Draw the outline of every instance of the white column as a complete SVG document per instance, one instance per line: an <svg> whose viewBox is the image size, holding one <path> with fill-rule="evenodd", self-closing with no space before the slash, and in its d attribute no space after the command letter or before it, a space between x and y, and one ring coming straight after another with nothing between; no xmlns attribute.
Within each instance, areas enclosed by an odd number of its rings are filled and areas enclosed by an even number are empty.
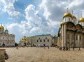
<svg viewBox="0 0 84 62"><path fill-rule="evenodd" d="M62 24L62 48L64 46L63 43L64 45L63 33L64 32L63 29L64 31L63 26Z"/></svg>
<svg viewBox="0 0 84 62"><path fill-rule="evenodd" d="M78 33L78 46L79 48L80 37Z"/></svg>
<svg viewBox="0 0 84 62"><path fill-rule="evenodd" d="M66 25L64 25L64 46L66 46Z"/></svg>

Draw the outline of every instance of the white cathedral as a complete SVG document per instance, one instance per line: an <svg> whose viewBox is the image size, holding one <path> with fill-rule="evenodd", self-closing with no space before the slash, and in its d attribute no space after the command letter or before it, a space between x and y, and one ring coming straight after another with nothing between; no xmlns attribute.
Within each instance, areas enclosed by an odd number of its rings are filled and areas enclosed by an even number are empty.
<svg viewBox="0 0 84 62"><path fill-rule="evenodd" d="M64 49L77 48L83 48L84 46L84 18L82 17L78 19L79 18L75 18L77 17L75 16L70 12L66 12L63 17L63 19L60 25L60 27L58 33L58 40L57 44L59 48Z"/></svg>
<svg viewBox="0 0 84 62"><path fill-rule="evenodd" d="M14 46L15 46L15 35L13 34L9 34L7 28L6 31L2 25L0 25L0 46L4 47L11 46L9 47Z"/></svg>

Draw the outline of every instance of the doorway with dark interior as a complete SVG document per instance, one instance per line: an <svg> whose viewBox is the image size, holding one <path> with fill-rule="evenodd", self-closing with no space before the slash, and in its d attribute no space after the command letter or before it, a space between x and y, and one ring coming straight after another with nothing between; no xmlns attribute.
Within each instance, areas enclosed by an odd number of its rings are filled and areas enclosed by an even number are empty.
<svg viewBox="0 0 84 62"><path fill-rule="evenodd" d="M5 44L3 42L2 47L5 47Z"/></svg>

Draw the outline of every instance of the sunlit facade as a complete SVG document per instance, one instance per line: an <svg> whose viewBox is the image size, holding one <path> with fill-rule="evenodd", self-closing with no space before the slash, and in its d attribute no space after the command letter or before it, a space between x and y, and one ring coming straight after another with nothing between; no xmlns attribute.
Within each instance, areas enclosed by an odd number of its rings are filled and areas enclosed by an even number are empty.
<svg viewBox="0 0 84 62"><path fill-rule="evenodd" d="M8 30L6 28L6 31L2 25L0 27L0 46L4 47L7 46L15 46L15 35L13 34L9 34Z"/></svg>
<svg viewBox="0 0 84 62"><path fill-rule="evenodd" d="M20 45L23 46L28 46L41 47L45 47L43 46L47 47L50 46L48 47L52 46L52 45L54 41L53 36L52 36L49 34L45 35L39 35L28 37L23 37L20 41ZM27 41L27 39L28 39L28 40Z"/></svg>
<svg viewBox="0 0 84 62"><path fill-rule="evenodd" d="M22 46L31 46L31 44L30 37L25 36L21 38L20 41L19 45Z"/></svg>
<svg viewBox="0 0 84 62"><path fill-rule="evenodd" d="M58 40L57 45L62 49L66 49L69 48L67 49L72 48L79 48L84 47L84 18L82 17L79 19L77 19L74 15L69 12L68 12L66 13L65 13L63 17L63 21L61 23L58 34Z"/></svg>

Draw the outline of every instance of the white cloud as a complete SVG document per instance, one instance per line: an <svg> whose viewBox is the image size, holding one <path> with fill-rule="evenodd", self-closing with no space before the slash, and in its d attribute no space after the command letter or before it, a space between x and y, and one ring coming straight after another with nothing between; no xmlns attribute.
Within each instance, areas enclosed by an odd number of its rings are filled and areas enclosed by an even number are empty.
<svg viewBox="0 0 84 62"><path fill-rule="evenodd" d="M16 42L19 42L20 38L25 35L28 35L28 33L26 29L24 28L26 28L25 25L27 24L23 23L13 23L11 24L7 24L6 26L9 31L9 33L15 34L16 36Z"/></svg>
<svg viewBox="0 0 84 62"><path fill-rule="evenodd" d="M53 14L47 10L51 10L47 8L48 7L43 4L46 3L46 0L44 0L45 2L44 3L42 2L43 3L38 6L40 6L39 9L36 9L34 5L28 5L26 9L25 10L25 17L28 22L31 26L32 27L30 31L31 35L32 33L36 34L40 34L47 33L45 34L50 33L50 34L54 33L53 29L54 30L53 28L56 28L57 25L59 25L59 22L58 22L55 20L56 21L49 19L50 14ZM44 11L43 13L41 12ZM43 5L44 5L44 6L43 7Z"/></svg>
<svg viewBox="0 0 84 62"><path fill-rule="evenodd" d="M38 25L37 26L41 24L42 20L36 13L38 11L35 10L35 6L33 5L28 5L26 9L25 10L25 16L27 20L32 26ZM32 25L32 24L33 24L34 25Z"/></svg>
<svg viewBox="0 0 84 62"><path fill-rule="evenodd" d="M66 5L67 4L66 1L60 1L62 0L56 1L58 0L51 0L53 1L49 0L42 0L42 2L39 7L40 7L40 10L44 10L43 16L44 16L47 21L47 23L50 29L54 30L53 28L55 27L57 28L54 29L58 28L58 27L55 26L59 26L61 19L62 21L62 16L65 10L64 8ZM59 5L59 3L60 3L60 4ZM50 27L51 27L52 28L50 28Z"/></svg>
<svg viewBox="0 0 84 62"><path fill-rule="evenodd" d="M14 7L14 4L16 0L0 0L0 11L5 12L7 12L9 15L10 16L14 17L19 15L21 13L17 11L16 11Z"/></svg>
<svg viewBox="0 0 84 62"><path fill-rule="evenodd" d="M50 16L50 13L47 8L46 3L47 5L47 0L42 0L42 2L39 7L40 7L40 10L44 10L43 16L44 15L46 19L47 21L49 14Z"/></svg>
<svg viewBox="0 0 84 62"><path fill-rule="evenodd" d="M84 3L84 0L79 0L81 1L77 0L73 0L73 2L72 0L70 4L68 4L69 9L70 8L71 8L79 6Z"/></svg>
<svg viewBox="0 0 84 62"><path fill-rule="evenodd" d="M36 32L35 34L37 34L38 31L39 33L40 32L40 28L39 27L35 27L31 29L30 33Z"/></svg>
<svg viewBox="0 0 84 62"><path fill-rule="evenodd" d="M25 19L27 20L23 21L19 22L21 23L14 23L7 25L7 27L11 33L12 33L16 34L16 38L19 38L17 37L21 38L21 36L26 35L28 36L40 34L45 34L43 33L50 34L48 33L53 34L55 35L55 33L57 33L59 26L61 20L62 22L62 19L63 15L66 10L65 8L69 7L70 8L74 8L74 7L78 8L78 5L80 8L83 3L82 2L83 0L80 1L76 0L73 1L73 0L70 1L70 4L68 4L68 1L64 0L57 0L59 1L55 0L42 0L42 1L38 7L37 7L32 4L28 5L25 9L24 11L25 15ZM15 15L16 17L19 13L15 10L13 3L14 5L15 0L14 1L9 3L9 5L7 5L8 3L4 1L6 0L2 0L5 5L4 6L5 9L3 10L5 11L11 16ZM3 8L3 5L2 6ZM13 13L15 14L12 14Z"/></svg>

